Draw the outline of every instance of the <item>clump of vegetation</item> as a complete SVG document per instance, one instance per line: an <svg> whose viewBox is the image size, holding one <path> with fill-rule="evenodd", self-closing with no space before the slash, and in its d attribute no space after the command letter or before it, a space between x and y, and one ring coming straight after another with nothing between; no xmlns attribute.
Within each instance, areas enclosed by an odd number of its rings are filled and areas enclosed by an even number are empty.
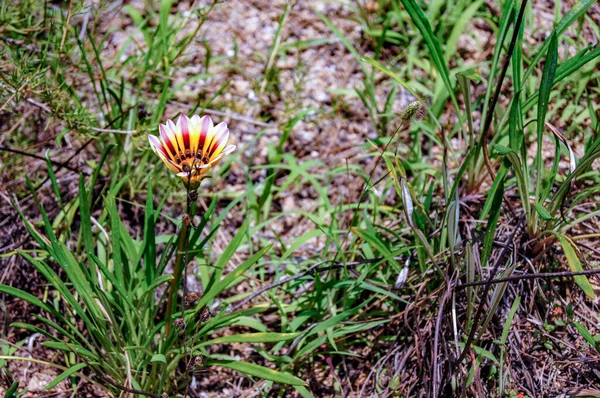
<svg viewBox="0 0 600 398"><path fill-rule="evenodd" d="M0 309L0 390L7 398L36 393L21 375L25 365L52 376L43 388L61 393L113 396L199 396L204 390L222 394L226 388L280 396L543 396L557 394L599 394L600 386L588 364L599 355L595 328L598 218L599 92L598 4L584 0L569 8L556 2L553 16L527 0L503 1L498 4L465 1L363 0L312 8L301 2L290 2L268 14L249 5L216 1L187 4L163 0L124 5L107 2L4 2L0 7L0 116L0 168L2 207L8 221L0 222ZM259 21L251 44L241 32Z"/></svg>

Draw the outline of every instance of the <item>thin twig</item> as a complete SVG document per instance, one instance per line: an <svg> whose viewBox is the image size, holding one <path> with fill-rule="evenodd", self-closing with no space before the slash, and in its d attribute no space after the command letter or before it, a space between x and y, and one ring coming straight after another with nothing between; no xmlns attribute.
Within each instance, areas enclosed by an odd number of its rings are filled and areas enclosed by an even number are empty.
<svg viewBox="0 0 600 398"><path fill-rule="evenodd" d="M273 124L266 123L258 120L247 117L238 113L230 112L224 112L216 110L210 109L205 108L203 112L207 114L223 117L226 117L230 119L239 121L254 125L261 127L270 128L278 128L278 126ZM188 104L177 101L169 101L169 103L188 109L193 108Z"/></svg>
<svg viewBox="0 0 600 398"><path fill-rule="evenodd" d="M515 22L514 30L506 57L503 64L500 76L498 79L493 99L492 99L490 108L488 109L484 123L482 132L480 145L481 145L484 157L484 162L492 180L496 180L496 175L492 167L488 152L486 139L493 117L495 108L500 96L502 85L508 69L517 40L520 26L523 18L527 2L527 0L522 0L521 6L516 23ZM504 194L503 197L512 215L515 216L516 214L506 194Z"/></svg>
<svg viewBox="0 0 600 398"><path fill-rule="evenodd" d="M85 171L74 168L67 163L69 162L63 162L63 163L48 159L42 156L30 153L9 147L5 146L0 146L0 152L5 151L3 152L8 152L41 160L49 160L53 164L61 168L65 168L76 173L80 173L81 172L87 175L89 174Z"/></svg>
<svg viewBox="0 0 600 398"><path fill-rule="evenodd" d="M377 257L379 258L366 259L349 262L343 262L331 260L324 260L316 263L306 270L297 274L280 280L263 287L233 306L229 307L228 312L232 312L238 310L258 296L269 290L285 284L289 282L303 277L309 274L322 272L343 267L349 267L379 262L385 259L384 257ZM400 261L404 259L401 257L394 257L395 260ZM330 265L320 268L324 264L330 264Z"/></svg>
<svg viewBox="0 0 600 398"><path fill-rule="evenodd" d="M447 301L452 293L452 282L449 282L445 293L442 297L439 308L438 315L436 321L434 336L433 359L433 365L432 369L433 375L433 398L437 398L439 393L439 387L440 382L439 377L440 371L440 367L438 363L439 356L438 358L439 337L444 310Z"/></svg>
<svg viewBox="0 0 600 398"><path fill-rule="evenodd" d="M161 397L157 394L141 390L138 390L126 387L119 384L115 382L108 378L96 373L95 376L101 380L108 383L116 388L125 392L152 397L153 398L159 398Z"/></svg>
<svg viewBox="0 0 600 398"><path fill-rule="evenodd" d="M502 69L496 85L494 96L490 104L491 104L486 115L481 136L481 144L483 151L485 163L492 179L495 179L495 174L492 168L485 140L493 118L495 107L499 99L503 82L516 44L519 28L522 22L523 16L526 8L527 0L523 0L521 6L517 20L515 24L514 30L506 57L504 61Z"/></svg>
<svg viewBox="0 0 600 398"><path fill-rule="evenodd" d="M300 278L312 272L317 268L323 264L334 262L331 260L324 260L313 265L308 269L300 273L283 279L277 282L273 283L261 288L237 304L229 308L227 312L232 312L237 310L241 308L246 304L258 296L267 291L273 288L280 286L289 282Z"/></svg>
<svg viewBox="0 0 600 398"><path fill-rule="evenodd" d="M547 279L567 277L584 276L595 275L600 274L600 269L592 269L594 270L574 271L540 273L531 273L507 277L484 281L473 282L461 284L456 286L456 289L462 289L467 287L508 282L514 282L522 280L537 279Z"/></svg>
<svg viewBox="0 0 600 398"><path fill-rule="evenodd" d="M514 241L515 236L521 228L524 219L523 215L519 220L515 228L506 241L505 245L502 249L495 263L488 279L484 284L485 286L481 296L482 298L481 302L473 319L473 323L466 343L457 363L460 364L468 352L475 338L479 324L479 320L483 312L484 304L500 265L503 261L510 246L509 243Z"/></svg>
<svg viewBox="0 0 600 398"><path fill-rule="evenodd" d="M96 132L104 133L108 133L127 134L133 134L137 132L137 130L125 130L111 129L103 128L89 127L89 129Z"/></svg>

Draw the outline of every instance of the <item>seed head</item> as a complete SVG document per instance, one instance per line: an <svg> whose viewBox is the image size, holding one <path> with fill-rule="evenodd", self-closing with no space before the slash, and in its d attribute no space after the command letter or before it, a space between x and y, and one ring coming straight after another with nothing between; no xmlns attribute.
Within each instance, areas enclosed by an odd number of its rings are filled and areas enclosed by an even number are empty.
<svg viewBox="0 0 600 398"><path fill-rule="evenodd" d="M175 321L175 326L179 329L185 330L186 326L186 324L183 318L177 318Z"/></svg>
<svg viewBox="0 0 600 398"><path fill-rule="evenodd" d="M400 118L404 121L409 121L415 119L422 120L426 115L426 111L424 107L421 102L417 101L412 101L407 105L403 108L400 114Z"/></svg>

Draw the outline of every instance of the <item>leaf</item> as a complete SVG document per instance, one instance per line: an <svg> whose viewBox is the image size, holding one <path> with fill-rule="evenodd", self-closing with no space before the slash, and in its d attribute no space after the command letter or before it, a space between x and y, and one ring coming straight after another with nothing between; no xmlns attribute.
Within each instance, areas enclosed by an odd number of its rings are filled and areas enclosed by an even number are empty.
<svg viewBox="0 0 600 398"><path fill-rule="evenodd" d="M462 120L462 113L455 94L450 78L448 69L439 41L433 32L429 21L414 0L401 0L408 13L420 32L428 47L430 56L439 73L450 96L458 115Z"/></svg>
<svg viewBox="0 0 600 398"><path fill-rule="evenodd" d="M504 185L502 180L494 195L485 232L483 243L483 247L481 255L481 264L483 267L487 266L487 262L492 250L494 240L498 222L499 216L501 212L504 190Z"/></svg>
<svg viewBox="0 0 600 398"><path fill-rule="evenodd" d="M306 386L307 384L302 380L292 375L254 364L240 361L228 360L212 360L207 361L207 365L226 367L249 375L258 377L263 379L290 385L299 386Z"/></svg>
<svg viewBox="0 0 600 398"><path fill-rule="evenodd" d="M540 216L545 220L548 221L552 220L552 216L544 206L537 202L534 205L535 209Z"/></svg>
<svg viewBox="0 0 600 398"><path fill-rule="evenodd" d="M49 151L48 149L45 153L48 171L48 175L50 179L51 183L52 189L56 197L61 208L63 207L62 199L60 193L60 191L56 177L56 176L53 169L51 160L49 155Z"/></svg>
<svg viewBox="0 0 600 398"><path fill-rule="evenodd" d="M30 303L53 314L56 314L56 311L50 306L29 293L23 291L19 289L6 285L0 284L0 293L5 293L14 297L21 299Z"/></svg>
<svg viewBox="0 0 600 398"><path fill-rule="evenodd" d="M512 305L505 323L501 337L501 343L504 344L506 343L510 329L514 316L516 313L520 304L521 298L521 296L517 296L514 301Z"/></svg>
<svg viewBox="0 0 600 398"><path fill-rule="evenodd" d="M196 306L198 310L202 308L240 276L249 268L253 265L263 256L269 251L272 245L269 245L252 256L221 280L217 282L205 293Z"/></svg>
<svg viewBox="0 0 600 398"><path fill-rule="evenodd" d="M495 144L493 147L495 151L499 153L501 155L507 155L510 153L516 153L513 149L499 144Z"/></svg>
<svg viewBox="0 0 600 398"><path fill-rule="evenodd" d="M150 285L154 279L156 272L156 233L153 201L152 188L152 181L150 180L148 184L147 193L144 222L144 245L143 249L144 257L144 271L146 280L146 284Z"/></svg>
<svg viewBox="0 0 600 398"><path fill-rule="evenodd" d="M87 364L85 363L80 363L71 367L62 373L58 376L51 382L45 387L45 390L49 390L53 388L59 384L62 381L67 378L76 373L87 366Z"/></svg>
<svg viewBox="0 0 600 398"><path fill-rule="evenodd" d="M169 282L173 279L173 275L171 274L167 274L169 275L163 275L155 279L145 290L143 294L148 294L146 293L152 292L159 286L167 282Z"/></svg>
<svg viewBox="0 0 600 398"><path fill-rule="evenodd" d="M580 260L575 251L570 240L562 234L556 233L554 234L558 239L562 247L568 262L569 266L573 272L579 272L583 271L583 269ZM574 280L584 293L591 299L595 299L596 295L595 294L592 286L589 281L587 277L583 275L574 276Z"/></svg>
<svg viewBox="0 0 600 398"><path fill-rule="evenodd" d="M78 355L84 356L95 361L99 360L98 356L92 352L77 344L66 344L62 342L46 341L40 344L45 347L57 350L74 353Z"/></svg>
<svg viewBox="0 0 600 398"><path fill-rule="evenodd" d="M208 286L206 290L212 290L213 282L219 280L225 267L234 254L241 244L246 237L246 233L250 222L250 218L247 218L243 225L239 228L237 232L233 238L229 243L214 265L215 270L212 277L211 282Z"/></svg>
<svg viewBox="0 0 600 398"><path fill-rule="evenodd" d="M537 114L537 123L536 127L537 135L536 174L536 181L535 185L536 201L542 201L546 198L540 197L540 192L542 188L542 170L544 165L542 152L543 146L543 138L545 126L545 121L548 108L549 100L553 85L557 66L558 54L558 42L556 33L554 32L549 39L549 44L548 53L546 59L540 84L538 105Z"/></svg>
<svg viewBox="0 0 600 398"><path fill-rule="evenodd" d="M555 26L553 33L559 36L566 31L569 26L586 13L586 12L593 4L597 3L597 0L581 0L574 5ZM545 41L542 46L537 52L537 53L530 62L530 66L524 76L523 80L524 82L534 70L538 62L549 47L550 43L549 41Z"/></svg>
<svg viewBox="0 0 600 398"><path fill-rule="evenodd" d="M469 79L476 82L480 82L482 79L476 69L472 68L468 68L468 69L462 71L458 73L457 72L457 76L461 76L467 79Z"/></svg>
<svg viewBox="0 0 600 398"><path fill-rule="evenodd" d="M152 356L150 360L151 363L156 362L160 362L166 364L167 364L166 357L165 355L161 354L156 354Z"/></svg>
<svg viewBox="0 0 600 398"><path fill-rule="evenodd" d="M579 323L575 322L573 322L573 326L577 329L582 336L596 351L600 352L600 348L598 344L587 328Z"/></svg>
<svg viewBox="0 0 600 398"><path fill-rule="evenodd" d="M94 248L93 235L92 231L90 209L89 196L86 190L83 175L80 175L79 184L79 206L81 218L81 226L80 228L86 252L86 254L94 253Z"/></svg>
<svg viewBox="0 0 600 398"><path fill-rule="evenodd" d="M252 333L232 335L225 336L206 341L199 344L194 348L197 348L213 344L230 343L234 342L249 343L270 343L291 340L301 335L301 332L293 333L272 333L267 332L263 333Z"/></svg>
<svg viewBox="0 0 600 398"><path fill-rule="evenodd" d="M306 387L300 386L294 386L294 388L298 394L299 394L304 398L314 398L314 397Z"/></svg>
<svg viewBox="0 0 600 398"><path fill-rule="evenodd" d="M4 396L4 398L17 398L17 395L15 394L18 388L19 384L17 381L14 381L10 387L6 392Z"/></svg>

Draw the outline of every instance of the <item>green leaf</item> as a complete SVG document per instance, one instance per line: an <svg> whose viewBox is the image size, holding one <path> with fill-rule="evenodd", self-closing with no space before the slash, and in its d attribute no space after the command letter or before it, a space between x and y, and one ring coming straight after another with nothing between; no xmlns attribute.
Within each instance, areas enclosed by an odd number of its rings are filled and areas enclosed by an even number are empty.
<svg viewBox="0 0 600 398"><path fill-rule="evenodd" d="M56 311L50 306L29 293L23 291L19 289L6 285L0 284L0 293L5 293L12 296L28 302L55 315Z"/></svg>
<svg viewBox="0 0 600 398"><path fill-rule="evenodd" d="M429 55L440 75L460 119L462 120L463 115L454 92L454 87L451 81L447 65L438 39L434 34L429 21L425 15L414 0L401 0L408 13L423 37L429 50Z"/></svg>
<svg viewBox="0 0 600 398"><path fill-rule="evenodd" d="M535 190L536 194L536 201L542 201L546 198L540 197L540 192L542 188L542 170L544 165L542 152L543 144L543 138L545 127L545 122L550 96L554 83L554 79L556 71L558 56L558 42L556 33L553 33L549 39L549 45L548 52L540 84L537 114L537 123L536 127L537 133L536 180Z"/></svg>
<svg viewBox="0 0 600 398"><path fill-rule="evenodd" d="M161 354L156 354L151 357L150 362L160 362L166 364L167 364L166 357L165 355Z"/></svg>
<svg viewBox="0 0 600 398"><path fill-rule="evenodd" d="M4 398L17 398L17 395L15 394L18 388L19 384L17 381L14 381L10 387L6 392L4 396Z"/></svg>
<svg viewBox="0 0 600 398"><path fill-rule="evenodd" d="M243 225L239 228L237 232L233 238L227 246L214 265L215 270L211 279L211 283L207 286L207 290L212 290L212 285L215 281L219 280L225 267L236 251L239 247L246 236L246 233L248 229L250 218L247 218Z"/></svg>
<svg viewBox="0 0 600 398"><path fill-rule="evenodd" d="M552 220L552 216L551 215L545 207L539 203L536 202L534 205L535 209L540 216L545 220L548 221Z"/></svg>
<svg viewBox="0 0 600 398"><path fill-rule="evenodd" d="M558 239L562 247L568 262L569 266L573 272L579 272L583 271L581 263L570 240L565 236L556 232L555 235ZM573 277L577 284L588 297L594 300L596 296L592 286L589 281L587 277L583 275L578 275Z"/></svg>
<svg viewBox="0 0 600 398"><path fill-rule="evenodd" d="M295 333L273 333L267 332L265 333L252 333L232 335L225 336L203 342L194 347L195 348L216 344L237 342L246 343L270 343L291 340L303 334L299 332Z"/></svg>
<svg viewBox="0 0 600 398"><path fill-rule="evenodd" d="M63 207L62 199L60 194L60 190L58 184L52 165L52 163L49 156L49 151L46 151L45 155L48 169L48 175L50 179L51 183L52 189L56 197L61 208Z"/></svg>
<svg viewBox="0 0 600 398"><path fill-rule="evenodd" d="M495 151L501 155L507 155L510 153L516 153L513 149L499 144L495 144L493 147Z"/></svg>
<svg viewBox="0 0 600 398"><path fill-rule="evenodd" d="M205 293L196 306L198 310L202 308L240 276L249 268L253 265L263 256L268 252L273 245L269 245L253 255L224 278L216 283Z"/></svg>
<svg viewBox="0 0 600 398"><path fill-rule="evenodd" d="M114 265L114 274L119 283L126 286L125 280L126 281L125 277L121 247L121 224L117 207L116 205L114 196L109 194L104 201L106 210L107 210L110 218L110 224L111 228L110 235L112 247L112 257Z"/></svg>
<svg viewBox="0 0 600 398"><path fill-rule="evenodd" d="M207 365L220 366L232 369L248 375L255 376L263 379L290 385L299 386L306 386L306 383L302 380L292 375L254 364L240 361L228 360L212 360L207 361Z"/></svg>
<svg viewBox="0 0 600 398"><path fill-rule="evenodd" d="M89 197L86 190L85 185L84 179L83 175L80 175L79 182L79 206L81 217L81 233L83 238L85 249L87 254L94 252L93 236L90 216L90 208Z"/></svg>
<svg viewBox="0 0 600 398"><path fill-rule="evenodd" d="M520 304L521 297L517 296L514 301L512 305L505 323L501 337L501 343L504 344L506 343L510 329L514 316L516 313Z"/></svg>
<svg viewBox="0 0 600 398"><path fill-rule="evenodd" d="M573 326L577 329L582 336L596 351L600 352L600 348L597 342L591 334L587 329L587 328L579 323L575 322L573 322Z"/></svg>
<svg viewBox="0 0 600 398"><path fill-rule="evenodd" d="M156 271L156 235L154 211L152 188L152 181L150 180L148 184L144 223L144 269L146 281L146 284L150 285L154 279Z"/></svg>
<svg viewBox="0 0 600 398"><path fill-rule="evenodd" d="M462 76L473 81L478 82L482 80L482 79L478 72L473 68L469 68L467 69L462 71L457 74L458 76Z"/></svg>
<svg viewBox="0 0 600 398"><path fill-rule="evenodd" d="M45 387L45 390L49 390L53 388L65 379L76 373L87 366L87 364L85 363L80 363L71 367L62 373L58 376L51 382Z"/></svg>
<svg viewBox="0 0 600 398"><path fill-rule="evenodd" d="M314 397L306 387L302 386L294 386L294 389L304 398L314 398Z"/></svg>
<svg viewBox="0 0 600 398"><path fill-rule="evenodd" d="M86 357L95 361L99 361L99 357L95 354L81 346L77 344L67 344L60 342L47 341L45 342L41 342L42 346L61 351L70 352Z"/></svg>
<svg viewBox="0 0 600 398"><path fill-rule="evenodd" d="M166 274L168 275L163 275L155 279L144 291L144 295L148 293L152 292L159 286L165 283L170 281L174 278L172 274Z"/></svg>
<svg viewBox="0 0 600 398"><path fill-rule="evenodd" d="M500 181L499 186L494 195L485 232L481 257L481 264L483 267L487 266L487 261L491 253L492 248L498 221L501 211L504 192L504 183Z"/></svg>
<svg viewBox="0 0 600 398"><path fill-rule="evenodd" d="M597 0L580 0L571 8L555 26L554 29L553 34L560 36L567 30L569 26L586 13L586 12L593 4L597 3ZM523 78L524 82L530 74L534 71L537 64L550 45L550 42L546 40L536 54L529 64L531 65L528 69Z"/></svg>

